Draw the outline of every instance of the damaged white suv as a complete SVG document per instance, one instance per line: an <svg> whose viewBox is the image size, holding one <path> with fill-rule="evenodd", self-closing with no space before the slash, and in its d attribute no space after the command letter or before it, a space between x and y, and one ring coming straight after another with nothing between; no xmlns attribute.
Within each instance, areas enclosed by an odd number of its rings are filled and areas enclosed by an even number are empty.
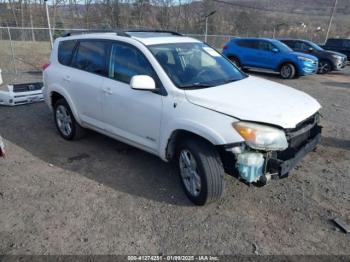
<svg viewBox="0 0 350 262"><path fill-rule="evenodd" d="M271 178L285 177L298 161L315 148L320 139L319 113L320 105L316 100L304 93L283 85L244 74L218 52L200 41L167 31L129 31L125 32L91 33L66 36L56 39L52 52L49 65L44 71L44 95L46 102L53 111L57 129L63 138L70 140L80 137L86 127L156 155L165 161L174 160L178 166L185 192L193 204L202 205L217 200L222 196L224 189L224 173L232 174L248 183L256 183L265 184Z"/></svg>

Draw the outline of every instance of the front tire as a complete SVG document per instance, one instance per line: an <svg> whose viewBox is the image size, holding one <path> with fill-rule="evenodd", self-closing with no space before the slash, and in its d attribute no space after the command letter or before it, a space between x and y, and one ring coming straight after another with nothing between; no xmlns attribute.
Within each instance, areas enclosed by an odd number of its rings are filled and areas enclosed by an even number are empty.
<svg viewBox="0 0 350 262"><path fill-rule="evenodd" d="M280 74L283 79L291 79L295 77L296 75L296 69L294 65L290 63L286 63L282 65L280 69Z"/></svg>
<svg viewBox="0 0 350 262"><path fill-rule="evenodd" d="M65 99L60 99L55 103L54 108L54 119L56 126L57 129L59 133L64 139L69 140L75 140L79 139L85 135L85 129L80 126L75 119L73 114L68 104Z"/></svg>
<svg viewBox="0 0 350 262"><path fill-rule="evenodd" d="M318 69L318 73L321 74L326 74L330 72L331 72L332 68L332 66L330 62L326 60L321 60L320 62L319 60Z"/></svg>
<svg viewBox="0 0 350 262"><path fill-rule="evenodd" d="M224 190L224 170L218 153L214 147L214 146L203 140L194 138L182 141L177 151L177 160L181 179L184 190L188 198L196 205L204 205L216 201L222 197Z"/></svg>

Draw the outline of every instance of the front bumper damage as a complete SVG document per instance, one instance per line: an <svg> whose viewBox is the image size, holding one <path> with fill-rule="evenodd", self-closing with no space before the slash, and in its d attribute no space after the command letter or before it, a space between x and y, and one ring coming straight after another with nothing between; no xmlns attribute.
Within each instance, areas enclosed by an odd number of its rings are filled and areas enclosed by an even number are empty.
<svg viewBox="0 0 350 262"><path fill-rule="evenodd" d="M292 150L289 148L285 154L281 153L274 153L271 157L267 157L266 171L271 174L277 174L280 178L288 176L289 171L295 167L307 154L315 149L319 143L321 138L321 126L316 126L312 132L313 134L309 136L305 142L299 148Z"/></svg>
<svg viewBox="0 0 350 262"><path fill-rule="evenodd" d="M251 183L258 182L264 184L271 179L286 178L288 174L307 154L315 149L319 143L321 138L322 127L319 124L319 114L316 114L297 125L296 129L285 130L289 147L283 151L264 152L251 149L244 144L240 144L228 146L221 150L221 154L226 172L235 176L247 183ZM240 154L247 152L263 156L264 160L263 166L259 168L246 166L242 167L238 162Z"/></svg>

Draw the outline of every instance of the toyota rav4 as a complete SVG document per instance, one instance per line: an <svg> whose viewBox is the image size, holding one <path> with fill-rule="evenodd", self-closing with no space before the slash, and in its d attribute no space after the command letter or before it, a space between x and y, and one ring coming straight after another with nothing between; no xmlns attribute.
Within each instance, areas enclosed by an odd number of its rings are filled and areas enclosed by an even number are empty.
<svg viewBox="0 0 350 262"><path fill-rule="evenodd" d="M304 93L283 85L246 74L238 69L233 63L205 43L173 32L159 31L127 31L129 32L90 33L61 37L55 40L50 60L43 73L45 101L53 111L54 120L59 133L64 139L71 140L81 137L86 127L156 155L165 161L173 161L177 164L185 193L194 204L201 205L215 201L221 197L224 191L224 173L232 174L247 183L258 184L265 184L272 178L283 178L309 152L314 150L320 139L319 113L320 105L315 99Z"/></svg>

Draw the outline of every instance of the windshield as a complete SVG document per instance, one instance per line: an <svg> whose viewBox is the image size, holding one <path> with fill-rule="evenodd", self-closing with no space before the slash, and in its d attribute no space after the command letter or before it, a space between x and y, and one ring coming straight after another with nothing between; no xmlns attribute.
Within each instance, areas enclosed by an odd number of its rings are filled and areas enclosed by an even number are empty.
<svg viewBox="0 0 350 262"><path fill-rule="evenodd" d="M280 51L285 52L293 52L293 51L290 47L283 43L279 41L275 41L273 42L274 44Z"/></svg>
<svg viewBox="0 0 350 262"><path fill-rule="evenodd" d="M240 80L247 76L239 70L219 53L212 48L202 43L176 43L174 44L165 44L153 45L149 47L151 51L170 78L176 86L183 89L188 88L200 88L211 87L235 81Z"/></svg>
<svg viewBox="0 0 350 262"><path fill-rule="evenodd" d="M306 42L310 45L311 45L311 47L315 50L322 51L325 50L316 44L312 42L308 42L310 41Z"/></svg>

